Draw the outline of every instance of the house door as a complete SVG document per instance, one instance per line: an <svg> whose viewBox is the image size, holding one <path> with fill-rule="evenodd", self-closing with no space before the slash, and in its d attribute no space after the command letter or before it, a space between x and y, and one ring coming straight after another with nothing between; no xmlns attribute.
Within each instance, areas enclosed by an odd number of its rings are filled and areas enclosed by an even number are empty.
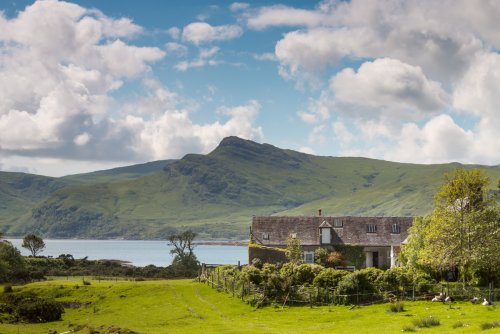
<svg viewBox="0 0 500 334"><path fill-rule="evenodd" d="M377 252L372 252L373 256L373 267L378 268L379 266L379 253Z"/></svg>

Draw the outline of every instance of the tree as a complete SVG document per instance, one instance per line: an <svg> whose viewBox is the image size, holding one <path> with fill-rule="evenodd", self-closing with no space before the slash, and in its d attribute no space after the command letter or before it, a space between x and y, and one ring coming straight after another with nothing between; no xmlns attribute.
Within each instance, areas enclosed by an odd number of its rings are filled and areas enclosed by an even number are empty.
<svg viewBox="0 0 500 334"><path fill-rule="evenodd" d="M302 250L301 245L300 239L290 236L287 240L287 246L285 252L286 255L290 262L297 264L300 264L303 260Z"/></svg>
<svg viewBox="0 0 500 334"><path fill-rule="evenodd" d="M22 247L28 249L31 253L33 257L36 257L38 253L42 252L45 248L45 244L42 238L34 234L28 234L30 235L26 235L23 239Z"/></svg>
<svg viewBox="0 0 500 334"><path fill-rule="evenodd" d="M197 275L199 267L199 263L194 252L194 246L193 241L197 234L189 230L178 234L173 234L168 237L169 245L174 248L170 250L170 253L175 255L171 266L177 276L192 277Z"/></svg>
<svg viewBox="0 0 500 334"><path fill-rule="evenodd" d="M500 212L497 202L490 196L488 188L489 180L480 170L471 170L457 169L450 174L445 174L445 182L435 196L435 207L431 214L419 221L411 231L409 241L416 251L417 264L426 265L438 270L449 270L454 267L458 267L463 282L471 280L479 272L485 272L491 277L498 276L500 269L499 257L500 251ZM413 261L415 255L410 252L409 261Z"/></svg>

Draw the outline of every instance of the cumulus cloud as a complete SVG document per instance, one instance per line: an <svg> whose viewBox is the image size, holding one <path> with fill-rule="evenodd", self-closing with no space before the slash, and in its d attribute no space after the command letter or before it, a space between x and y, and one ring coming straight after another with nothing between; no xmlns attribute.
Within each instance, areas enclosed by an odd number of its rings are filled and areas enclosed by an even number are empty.
<svg viewBox="0 0 500 334"><path fill-rule="evenodd" d="M344 104L355 108L359 108L364 115L368 111L376 113L391 111L416 111L424 114L440 111L446 106L446 94L438 82L427 79L420 68L406 64L398 60L383 57L372 62L366 62L361 65L357 72L350 68L345 69L336 74L330 81L331 90L339 104Z"/></svg>
<svg viewBox="0 0 500 334"><path fill-rule="evenodd" d="M36 2L11 19L0 15L0 117L0 154L5 167L14 166L21 161L37 161L47 168L57 169L63 159L79 160L81 166L105 166L111 161L127 162L180 157L188 152L206 152L225 136L236 135L257 140L262 139L262 129L253 125L261 106L255 101L232 108L220 115L221 120L212 123L198 124L189 118L196 106L155 80L150 65L163 59L167 53L156 47L136 46L128 42L144 30L128 19L113 19L96 10L90 10L75 4L49 0ZM145 95L123 101L117 99L115 94L129 83L141 85ZM201 48L199 58L208 64L216 62L215 57L219 48ZM169 43L165 47L169 53L182 52L182 44ZM225 34L217 30L216 39Z"/></svg>
<svg viewBox="0 0 500 334"><path fill-rule="evenodd" d="M311 10L284 6L266 6L246 13L247 25L250 29L261 30L275 26L289 29L275 45L275 55L279 64L279 73L283 78L295 81L300 88L307 84L315 90L319 90L318 96L310 101L308 110L296 113L304 123L313 124L333 118L333 136L326 136L332 140L346 139L341 142L342 152L351 155L355 154L403 161L442 162L455 160L465 162L499 163L500 139L495 130L500 126L500 115L496 108L500 101L497 93L500 89L499 58L500 38L494 22L500 13L500 3L461 0L457 1L411 1L389 0L365 2L357 0L342 2L324 0ZM311 131L309 139L318 137L319 127L315 126ZM327 85L324 81L325 74L333 71ZM352 68L341 69L347 62ZM350 136L354 130L359 136ZM456 147L452 138L456 138Z"/></svg>
<svg viewBox="0 0 500 334"><path fill-rule="evenodd" d="M190 42L196 45L199 45L205 43L209 43L215 41L221 41L233 39L241 36L243 32L241 27L234 25L229 25L213 26L205 22L194 22L184 27L182 33L182 38L186 41Z"/></svg>
<svg viewBox="0 0 500 334"><path fill-rule="evenodd" d="M282 6L263 7L248 16L248 28L261 29L271 26L300 26L306 28L289 32L277 43L275 52L282 66L280 72L283 76L297 80L312 80L327 66L335 66L340 59L353 57L360 58L373 58L388 57L398 59L414 66L420 66L429 78L450 81L459 77L466 70L478 51L487 46L499 47L499 38L493 23L500 12L500 5L494 2L456 1L452 2L416 1L402 1L392 0L369 2L355 0L348 2L324 2L311 11Z"/></svg>

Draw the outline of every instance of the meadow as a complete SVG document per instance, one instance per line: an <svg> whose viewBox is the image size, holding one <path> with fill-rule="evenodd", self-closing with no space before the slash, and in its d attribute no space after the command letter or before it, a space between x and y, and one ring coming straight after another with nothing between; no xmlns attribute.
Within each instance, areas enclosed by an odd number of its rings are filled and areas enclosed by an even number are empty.
<svg viewBox="0 0 500 334"><path fill-rule="evenodd" d="M205 284L187 280L157 280L151 281L87 280L91 285L84 285L82 279L71 278L50 280L14 287L14 293L25 292L33 292L40 296L55 298L59 302L79 302L66 304L73 308L67 308L61 321L39 324L0 324L0 333L60 333L81 328L74 333L90 333L90 329L96 329L104 334L104 329L112 327L132 330L139 333L343 333L400 333L404 327L412 326L413 321L431 316L440 320L440 326L425 328L416 328L417 333L500 333L500 327L486 330L481 329L481 324L494 322L500 320L499 309L493 306L487 307L466 302L455 303L448 305L426 301L405 302L405 312L393 313L388 312L389 304L355 307L346 306L296 307L284 307L273 305L257 309L247 304L237 297L213 289Z"/></svg>

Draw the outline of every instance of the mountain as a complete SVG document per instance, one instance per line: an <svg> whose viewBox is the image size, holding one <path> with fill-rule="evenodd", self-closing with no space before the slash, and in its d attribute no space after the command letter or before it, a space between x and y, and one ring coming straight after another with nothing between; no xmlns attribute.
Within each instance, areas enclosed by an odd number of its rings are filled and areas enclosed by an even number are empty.
<svg viewBox="0 0 500 334"><path fill-rule="evenodd" d="M235 137L228 137L223 140L216 149L207 155L189 154L179 160L165 162L162 169L138 169L149 172L134 178L112 178L110 182L99 182L109 177L100 172L54 180L73 183L51 192L33 207L30 215L20 216L18 224L9 226L7 233L20 235L33 232L52 237L107 238L163 238L173 231L190 228L199 233L202 238L244 238L248 236L248 228L252 215L282 214L287 215L312 215L321 207L325 215L412 215L425 214L431 210L434 193L443 180L443 174L457 167L482 169L494 180L500 179L500 166L485 166L461 165L457 163L432 165L405 164L364 158L328 157L315 156L278 148L268 144L260 144ZM134 174L133 170L127 169L122 175ZM94 183L81 182L82 178Z"/></svg>

